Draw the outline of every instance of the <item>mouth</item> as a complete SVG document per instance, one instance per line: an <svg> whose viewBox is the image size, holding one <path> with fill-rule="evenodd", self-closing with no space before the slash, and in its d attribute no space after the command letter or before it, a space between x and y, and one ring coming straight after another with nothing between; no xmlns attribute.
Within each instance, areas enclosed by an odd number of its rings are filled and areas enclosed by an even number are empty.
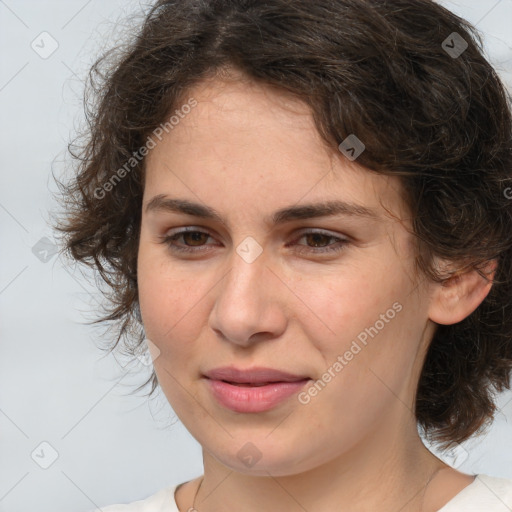
<svg viewBox="0 0 512 512"><path fill-rule="evenodd" d="M204 379L212 396L223 407L239 413L255 413L267 411L276 407L294 394L300 391L311 379L305 376L295 375L284 371L266 368L255 368L248 370L241 370L231 367L226 367L213 370L204 375Z"/></svg>

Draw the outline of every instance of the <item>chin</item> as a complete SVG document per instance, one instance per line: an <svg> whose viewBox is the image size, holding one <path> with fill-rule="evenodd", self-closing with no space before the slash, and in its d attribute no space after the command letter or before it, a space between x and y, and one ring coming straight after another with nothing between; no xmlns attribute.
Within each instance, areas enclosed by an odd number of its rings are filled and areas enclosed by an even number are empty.
<svg viewBox="0 0 512 512"><path fill-rule="evenodd" d="M207 449L208 453L228 468L239 473L252 476L289 476L310 470L323 462L317 459L318 455L312 453L310 457L297 451L297 443L293 442L290 436L287 441L280 442L276 445L275 440L264 439L268 434L268 430L259 440L254 436L241 436L235 440L230 439L225 447L220 446L208 447L208 444L203 444Z"/></svg>

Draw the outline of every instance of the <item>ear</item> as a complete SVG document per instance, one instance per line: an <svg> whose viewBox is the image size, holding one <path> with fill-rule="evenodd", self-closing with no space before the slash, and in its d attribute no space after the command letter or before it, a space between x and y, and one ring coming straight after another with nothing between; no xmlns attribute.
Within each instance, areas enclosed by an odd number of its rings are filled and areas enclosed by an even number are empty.
<svg viewBox="0 0 512 512"><path fill-rule="evenodd" d="M482 270L487 275L487 279L483 278L475 269L472 269L458 273L440 283L433 283L433 294L431 298L429 313L429 318L434 322L440 324L449 325L457 323L463 320L476 310L488 294L492 286L495 273L497 266L497 260L490 260Z"/></svg>

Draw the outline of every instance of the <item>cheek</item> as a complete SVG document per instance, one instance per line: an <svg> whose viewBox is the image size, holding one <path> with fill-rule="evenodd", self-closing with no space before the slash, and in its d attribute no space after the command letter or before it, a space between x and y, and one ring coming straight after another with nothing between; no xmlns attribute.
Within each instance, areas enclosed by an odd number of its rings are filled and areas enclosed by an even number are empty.
<svg viewBox="0 0 512 512"><path fill-rule="evenodd" d="M191 292L190 282L180 279L170 279L149 277L145 278L141 276L143 285L139 285L139 296L142 316L147 337L157 344L162 352L178 350L188 351L191 347L188 341L197 337L196 331L201 328L201 323L196 319L201 310L201 300L200 293Z"/></svg>
<svg viewBox="0 0 512 512"><path fill-rule="evenodd" d="M298 297L306 297L309 308L302 310L306 313L297 316L300 327L309 343L313 345L322 360L319 371L331 369L344 391L359 389L356 394L365 393L361 388L371 389L382 385L370 371L371 369L388 383L392 389L399 386L411 373L426 320L421 318L421 306L412 292L414 288L406 274L398 267L372 265L368 268L352 268L349 272L341 271L337 275L323 279L302 277L295 287ZM338 371L332 368L341 356L342 369L337 365Z"/></svg>
<svg viewBox="0 0 512 512"><path fill-rule="evenodd" d="M161 357L158 362L174 374L188 370L185 366L201 351L196 340L201 339L201 331L207 327L208 311L212 307L210 295L216 281L216 276L209 278L205 275L199 278L200 272L196 270L184 271L177 265L172 266L168 259L162 256L162 252L151 248L140 248L138 264L138 277L139 299L146 336L159 347Z"/></svg>
<svg viewBox="0 0 512 512"><path fill-rule="evenodd" d="M185 279L169 271L168 264L162 259L161 252L142 241L138 256L138 288L140 305L146 336L154 342L159 347L161 351L166 350L164 340L183 325L187 325L187 322L179 322L180 318L186 319L187 315L190 311L189 284Z"/></svg>
<svg viewBox="0 0 512 512"><path fill-rule="evenodd" d="M139 299L146 336L158 347L159 355L154 362L154 369L163 392L176 413L185 418L190 407L190 396L180 384L185 382L185 374L198 369L191 367L190 362L195 360L198 347L194 340L200 339L200 331L203 324L198 318L206 301L205 292L200 289L199 284L191 286L191 280L170 272L165 261L155 265L157 258L152 258L142 250L139 257L138 279Z"/></svg>
<svg viewBox="0 0 512 512"><path fill-rule="evenodd" d="M394 411L399 415L411 400L411 390L417 381L416 366L418 345L422 331L416 313L416 306L403 300L406 291L402 289L402 297L394 291L388 296L381 296L379 300L363 291L359 290L352 300L341 299L336 305L325 303L337 320L336 324L331 322L330 327L336 330L336 335L330 334L322 339L317 335L310 335L308 339L316 344L316 349L321 355L323 363L316 365L319 372L315 385L316 391L308 396L302 395L302 403L308 403L303 407L310 417L318 418L324 429L330 430L325 435L339 440L339 448L343 449L360 439L363 432L371 429ZM382 313L385 320L380 319Z"/></svg>
<svg viewBox="0 0 512 512"><path fill-rule="evenodd" d="M370 268L353 267L334 271L331 275L303 277L293 286L297 296L304 299L305 308L301 308L301 314L297 316L303 328L307 329L308 338L316 343L341 350L362 332L379 321L380 315L391 309L389 316L394 316L393 304L403 298L407 284L399 276L394 278L392 272L374 266Z"/></svg>

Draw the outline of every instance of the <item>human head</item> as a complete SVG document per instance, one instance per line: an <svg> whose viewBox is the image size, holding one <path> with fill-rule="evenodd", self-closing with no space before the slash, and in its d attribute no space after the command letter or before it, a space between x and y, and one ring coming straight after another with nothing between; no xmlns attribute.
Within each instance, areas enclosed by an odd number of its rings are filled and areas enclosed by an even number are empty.
<svg viewBox="0 0 512 512"><path fill-rule="evenodd" d="M191 88L230 66L256 82L285 91L311 108L318 133L328 148L335 148L352 133L366 145L356 163L373 173L396 177L402 185L404 204L410 213L417 254L416 269L434 282L494 260L498 263L492 288L478 309L458 323L437 325L418 385L416 407L418 422L438 440L462 442L493 416L492 388L508 387L512 355L512 278L511 201L503 194L511 179L511 117L505 91L493 68L483 59L479 37L466 22L434 3L426 0L388 2L349 0L315 2L275 0L263 4L252 1L183 1L157 2L131 46L110 67L103 82L98 83L98 103L94 105L89 141L78 155L80 178L67 188L68 207L75 212L65 227L66 246L74 258L94 264L112 286L112 309L103 320L116 322L120 330L115 346L121 339L135 349L144 337L129 337L138 301L137 262L146 158L136 159L126 167L133 154L150 142L148 138L182 106ZM450 56L441 43L456 31L469 46L457 57ZM436 261L452 261L453 268L436 268ZM152 392L158 381L152 375Z"/></svg>

